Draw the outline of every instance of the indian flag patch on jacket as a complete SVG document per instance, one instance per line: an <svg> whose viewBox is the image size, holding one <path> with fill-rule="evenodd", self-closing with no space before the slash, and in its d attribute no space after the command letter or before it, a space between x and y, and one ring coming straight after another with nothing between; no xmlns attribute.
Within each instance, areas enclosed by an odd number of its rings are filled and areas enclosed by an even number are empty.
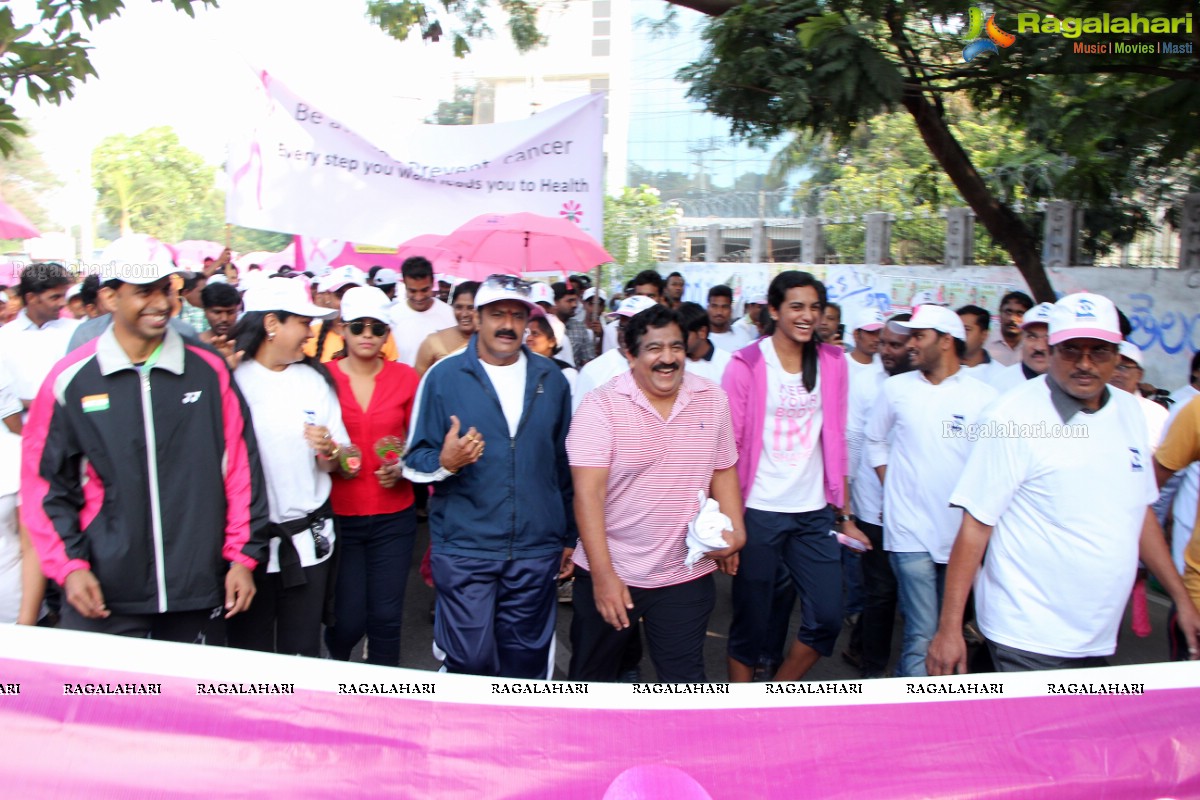
<svg viewBox="0 0 1200 800"><path fill-rule="evenodd" d="M84 396L81 401L82 411L86 413L108 410L110 407L109 394L98 394L94 395Z"/></svg>

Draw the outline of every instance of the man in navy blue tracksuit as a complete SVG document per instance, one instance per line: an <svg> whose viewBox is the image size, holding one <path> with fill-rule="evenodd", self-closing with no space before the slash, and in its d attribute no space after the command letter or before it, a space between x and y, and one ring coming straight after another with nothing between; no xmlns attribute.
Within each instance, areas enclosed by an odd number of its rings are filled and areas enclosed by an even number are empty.
<svg viewBox="0 0 1200 800"><path fill-rule="evenodd" d="M475 302L480 325L464 350L441 359L425 374L417 394L404 475L414 481L435 483L429 520L432 543L431 564L437 593L434 640L444 652L448 672L519 678L549 678L549 651L555 624L557 579L571 573L570 553L577 538L572 509L573 496L565 443L570 421L570 390L556 364L523 348L525 326L533 307L528 283L509 276L492 276L480 286Z"/></svg>

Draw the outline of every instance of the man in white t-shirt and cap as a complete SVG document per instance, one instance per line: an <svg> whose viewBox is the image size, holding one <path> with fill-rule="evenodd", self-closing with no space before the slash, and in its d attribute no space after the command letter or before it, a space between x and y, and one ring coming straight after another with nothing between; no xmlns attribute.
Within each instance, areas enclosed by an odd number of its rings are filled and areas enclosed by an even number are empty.
<svg viewBox="0 0 1200 800"><path fill-rule="evenodd" d="M414 405L404 476L411 480L438 483L430 503L431 566L436 590L434 637L449 672L527 679L548 678L555 621L557 579L571 575L570 557L577 537L573 509L573 492L565 442L570 422L570 389L560 369L551 359L535 357L522 343L531 310L530 283L510 275L493 275L483 281L474 298L479 324L466 347L439 360L423 376Z"/></svg>
<svg viewBox="0 0 1200 800"><path fill-rule="evenodd" d="M434 278L431 261L423 257L415 256L404 261L401 268L401 276L405 289L405 297L394 304L391 317L392 334L396 342L398 353L396 360L414 367L419 347L427 336L438 331L456 326L457 322L452 307L434 296Z"/></svg>
<svg viewBox="0 0 1200 800"><path fill-rule="evenodd" d="M848 326L853 338L854 348L846 354L851 391L854 383L858 378L881 373L883 369L878 356L880 348L880 333L884 327L885 321L882 312L877 308L862 307L847 309L850 322Z"/></svg>
<svg viewBox="0 0 1200 800"><path fill-rule="evenodd" d="M1009 390L1045 373L1049 365L1049 323L1054 303L1041 303L1025 312L1020 326L1022 339L1017 349L1020 355L1019 359L1016 363L993 370L988 376L988 382L1002 394Z"/></svg>
<svg viewBox="0 0 1200 800"><path fill-rule="evenodd" d="M1167 408L1143 396L1138 388L1144 377L1143 356L1141 349L1130 341L1122 341L1119 346L1118 362L1110 380L1110 385L1131 394L1137 401L1146 421L1151 455L1155 452L1162 439L1169 414Z"/></svg>
<svg viewBox="0 0 1200 800"><path fill-rule="evenodd" d="M959 362L966 343L962 318L951 309L936 305L920 305L911 320L889 323L902 331L911 332L908 347L914 369L884 381L865 432L867 463L875 468L884 488L883 537L897 581L900 608L905 619L902 649L897 677L924 676L927 647L936 631L946 564L963 513L949 506L949 498L974 445L973 433L986 406L997 396L994 389L964 373Z"/></svg>
<svg viewBox="0 0 1200 800"><path fill-rule="evenodd" d="M622 300L616 311L607 315L617 328L617 347L607 351L584 366L579 373L572 399L572 410L577 409L585 395L593 389L603 385L613 378L626 372L629 368L623 336L624 330L628 323L629 318L657 304L657 300L648 296L640 295L633 295Z"/></svg>
<svg viewBox="0 0 1200 800"><path fill-rule="evenodd" d="M949 502L963 510L963 520L951 555L939 628L926 659L930 675L966 672L966 649L962 634L963 608L974 583L976 618L999 672L1101 666L1116 649L1117 634L1140 559L1179 607L1179 622L1195 659L1200 617L1172 563L1160 526L1149 505L1158 497L1144 418L1133 396L1107 387L1118 359L1122 337L1114 304L1102 295L1079 293L1063 297L1053 308L1049 328L1050 363L1047 372L1002 396L989 408L981 434Z"/></svg>

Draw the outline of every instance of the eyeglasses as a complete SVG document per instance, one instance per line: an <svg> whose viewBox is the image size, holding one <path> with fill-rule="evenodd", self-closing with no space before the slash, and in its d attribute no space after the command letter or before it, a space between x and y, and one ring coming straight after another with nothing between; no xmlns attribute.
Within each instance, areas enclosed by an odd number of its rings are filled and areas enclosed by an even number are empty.
<svg viewBox="0 0 1200 800"><path fill-rule="evenodd" d="M1064 360L1074 363L1080 361L1086 354L1094 364L1105 364L1111 362L1116 356L1118 351L1114 346L1102 345L1086 348L1070 343L1057 346L1056 350Z"/></svg>
<svg viewBox="0 0 1200 800"><path fill-rule="evenodd" d="M487 277L483 283L481 288L489 288L515 292L525 297L530 297L532 290L532 283L516 276L500 274L494 274Z"/></svg>
<svg viewBox="0 0 1200 800"><path fill-rule="evenodd" d="M1135 363L1120 363L1114 368L1119 372L1126 373L1141 370L1141 367Z"/></svg>
<svg viewBox="0 0 1200 800"><path fill-rule="evenodd" d="M347 324L349 331L352 335L358 336L363 334L367 327L367 323L361 320L356 320ZM381 322L372 322L370 325L370 331L375 337L380 338L386 335L388 331L388 326Z"/></svg>

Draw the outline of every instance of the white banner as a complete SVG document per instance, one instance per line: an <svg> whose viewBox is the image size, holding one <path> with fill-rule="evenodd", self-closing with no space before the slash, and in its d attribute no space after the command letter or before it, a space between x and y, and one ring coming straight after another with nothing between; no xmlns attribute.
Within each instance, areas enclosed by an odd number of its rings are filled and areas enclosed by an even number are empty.
<svg viewBox="0 0 1200 800"><path fill-rule="evenodd" d="M395 132L383 149L303 100L275 78L264 71L259 74L260 111L241 142L230 143L226 221L253 228L380 245L394 245L423 233L445 234L480 214L527 212L571 219L599 242L603 237L602 143L604 95L594 94L564 103L517 122L470 126L415 125Z"/></svg>

